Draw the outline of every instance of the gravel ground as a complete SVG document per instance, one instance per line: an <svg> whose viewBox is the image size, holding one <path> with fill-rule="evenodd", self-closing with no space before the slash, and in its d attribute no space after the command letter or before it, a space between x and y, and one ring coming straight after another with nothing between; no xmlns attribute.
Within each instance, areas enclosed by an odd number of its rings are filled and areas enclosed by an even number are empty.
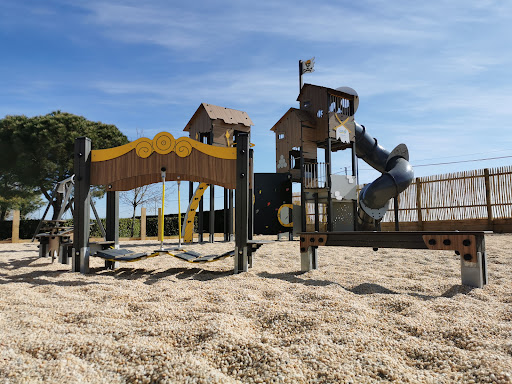
<svg viewBox="0 0 512 384"><path fill-rule="evenodd" d="M512 235L490 235L486 237L490 283L483 290L460 286L460 261L452 252L404 250L324 247L319 249L319 270L300 274L299 242L282 241L264 245L254 256L254 267L247 273L232 275L233 259L194 266L166 255L124 265L114 271L102 270L102 260L92 259L90 276L70 272L69 267L38 256L36 243L0 244L0 383L142 383L159 382L182 383L349 383L387 382L408 383L512 383ZM233 248L233 243L195 244L186 248L203 253L220 253ZM121 247L138 251L157 249L157 242L121 242Z"/></svg>

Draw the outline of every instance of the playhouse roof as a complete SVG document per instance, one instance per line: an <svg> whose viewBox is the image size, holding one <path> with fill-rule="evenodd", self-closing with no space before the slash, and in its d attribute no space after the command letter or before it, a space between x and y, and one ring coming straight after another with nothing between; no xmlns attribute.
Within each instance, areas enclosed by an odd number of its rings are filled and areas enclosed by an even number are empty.
<svg viewBox="0 0 512 384"><path fill-rule="evenodd" d="M212 105L213 104L202 103L198 108L194 114L185 127L183 131L189 131L192 124L195 119L201 112L204 109L211 120L215 120L219 119L223 121L228 124L241 124L245 126L249 127L254 124L246 112L228 108Z"/></svg>
<svg viewBox="0 0 512 384"><path fill-rule="evenodd" d="M303 94L308 88L316 88L324 90L330 94L337 96L342 97L349 100L353 100L354 99L354 95L348 94L344 92L334 89L326 87L311 84L305 83L302 88L297 98L297 101L300 101Z"/></svg>
<svg viewBox="0 0 512 384"><path fill-rule="evenodd" d="M280 119L271 129L271 131L275 131L280 124L288 117L291 115L295 115L298 119L299 121L303 122L307 122L313 125L315 125L315 120L308 111L302 110L295 108L290 108Z"/></svg>

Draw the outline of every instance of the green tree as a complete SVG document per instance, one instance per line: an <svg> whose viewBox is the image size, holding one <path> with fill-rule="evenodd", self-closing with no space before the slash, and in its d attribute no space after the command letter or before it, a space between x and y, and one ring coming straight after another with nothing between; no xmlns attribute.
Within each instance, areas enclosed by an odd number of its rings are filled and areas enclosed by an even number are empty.
<svg viewBox="0 0 512 384"><path fill-rule="evenodd" d="M20 210L21 217L24 218L29 214L40 208L44 204L39 193L30 188L25 187L13 181L11 174L0 174L0 221L4 221L7 217L12 209Z"/></svg>
<svg viewBox="0 0 512 384"><path fill-rule="evenodd" d="M41 194L52 204L54 220L61 207L63 195L56 193L52 193L55 183L70 177L73 173L74 145L75 137L86 136L92 139L92 149L102 149L122 145L128 142L127 138L116 126L87 120L83 117L60 111L56 111L46 115L33 117L19 116L8 116L0 120L0 174L8 178L9 182L13 185L23 186L24 189ZM95 196L101 195L101 191L96 191Z"/></svg>

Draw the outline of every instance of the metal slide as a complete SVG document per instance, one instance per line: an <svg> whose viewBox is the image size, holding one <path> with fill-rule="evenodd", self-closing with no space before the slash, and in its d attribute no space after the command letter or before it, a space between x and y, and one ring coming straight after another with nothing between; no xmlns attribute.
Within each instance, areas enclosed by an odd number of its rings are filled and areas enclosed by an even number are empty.
<svg viewBox="0 0 512 384"><path fill-rule="evenodd" d="M371 183L366 185L361 191L359 197L358 220L358 226L360 230L375 230L375 226L384 216L388 208L390 199L396 196L406 189L412 182L414 178L414 173L409 161L409 155L408 150L405 144L399 144L391 153L378 144L377 139L368 134L364 126L355 123L356 155L382 174L382 175Z"/></svg>

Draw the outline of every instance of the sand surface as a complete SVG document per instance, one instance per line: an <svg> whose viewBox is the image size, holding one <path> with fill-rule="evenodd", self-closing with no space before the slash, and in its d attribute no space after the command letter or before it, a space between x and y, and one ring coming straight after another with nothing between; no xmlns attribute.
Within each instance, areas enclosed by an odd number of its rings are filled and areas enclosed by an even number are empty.
<svg viewBox="0 0 512 384"><path fill-rule="evenodd" d="M377 252L363 248L319 248L319 270L300 274L299 242L284 241L264 245L254 256L254 267L247 273L232 275L233 258L213 263L194 265L169 257L162 256L125 264L115 271L104 270L100 259L92 259L90 276L72 273L69 267L38 256L37 244L0 244L0 383L141 383L160 382L183 383L282 383L394 382L401 383L512 383L512 235L488 235L486 239L490 283L483 290L460 286L460 261L452 252L381 249ZM221 253L233 248L233 243L196 244L187 248L203 253ZM157 242L121 242L121 248L148 251L156 248Z"/></svg>

